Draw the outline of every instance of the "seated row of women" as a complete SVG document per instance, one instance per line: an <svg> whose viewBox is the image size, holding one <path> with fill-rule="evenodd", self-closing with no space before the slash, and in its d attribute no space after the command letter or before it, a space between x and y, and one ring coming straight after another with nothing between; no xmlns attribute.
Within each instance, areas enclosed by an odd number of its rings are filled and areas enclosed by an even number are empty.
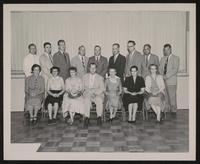
<svg viewBox="0 0 200 164"><path fill-rule="evenodd" d="M63 79L59 75L60 68L56 67L52 67L50 71L52 75L48 80L46 87L44 80L40 75L41 67L36 64L32 66L32 76L27 77L25 83L25 91L26 95L25 100L26 109L29 111L30 117L30 122L34 124L37 123L37 115L38 111L42 106L44 100L44 108L48 110L48 115L49 117L48 124L55 124L57 116L58 109L61 107L64 119L65 117L70 116L67 122L72 125L74 121L74 115L78 113L84 116L84 97L83 99L84 89L82 79L77 76L77 71L76 67L70 67L69 70L70 77L64 83ZM105 81L105 110L109 110L110 116L110 121L116 118L116 112L124 106L126 110L128 110L129 115L128 118L128 122L135 123L136 119L136 112L142 105L145 97L147 109L152 108L155 113L157 117L157 122L160 123L161 119L161 113L164 109L165 103L165 87L164 82L162 76L157 73L158 66L153 64L149 66L150 74L146 77L145 81L141 76L138 75L138 70L137 66L133 66L130 68L131 76L126 77L123 87L120 80L116 75L116 71L113 67L109 69L109 77ZM46 99L44 95L46 89L47 94Z"/></svg>

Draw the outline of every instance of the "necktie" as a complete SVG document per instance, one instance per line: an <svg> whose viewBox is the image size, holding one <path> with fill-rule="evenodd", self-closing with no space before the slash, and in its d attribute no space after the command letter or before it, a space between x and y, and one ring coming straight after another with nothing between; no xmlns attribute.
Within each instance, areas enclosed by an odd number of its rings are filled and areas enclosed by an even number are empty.
<svg viewBox="0 0 200 164"><path fill-rule="evenodd" d="M68 64L68 60L65 53L63 51L64 59L65 57L66 66Z"/></svg>
<svg viewBox="0 0 200 164"><path fill-rule="evenodd" d="M49 53L49 58L53 66L53 60L51 55Z"/></svg>
<svg viewBox="0 0 200 164"><path fill-rule="evenodd" d="M164 75L166 75L167 71L168 58L170 57L167 57L166 61L165 59L164 71Z"/></svg>
<svg viewBox="0 0 200 164"><path fill-rule="evenodd" d="M85 67L84 58L82 55L82 64L85 71Z"/></svg>
<svg viewBox="0 0 200 164"><path fill-rule="evenodd" d="M148 56L146 56L146 62L145 60L146 64L146 67L148 67Z"/></svg>

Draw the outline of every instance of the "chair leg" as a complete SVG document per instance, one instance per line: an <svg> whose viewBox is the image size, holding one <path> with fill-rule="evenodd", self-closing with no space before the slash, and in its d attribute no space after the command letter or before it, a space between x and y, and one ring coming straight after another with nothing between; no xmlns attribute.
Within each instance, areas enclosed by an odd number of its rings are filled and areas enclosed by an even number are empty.
<svg viewBox="0 0 200 164"><path fill-rule="evenodd" d="M125 109L122 105L122 116L124 123L126 120L126 114Z"/></svg>

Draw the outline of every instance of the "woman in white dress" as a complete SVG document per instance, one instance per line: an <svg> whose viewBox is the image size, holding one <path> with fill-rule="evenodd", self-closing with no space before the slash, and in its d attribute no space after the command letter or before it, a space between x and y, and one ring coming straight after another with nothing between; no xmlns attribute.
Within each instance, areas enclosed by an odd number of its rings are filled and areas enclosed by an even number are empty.
<svg viewBox="0 0 200 164"><path fill-rule="evenodd" d="M64 119L68 114L69 111L70 117L69 122L72 126L74 119L75 112L76 113L84 114L84 101L82 96L83 90L83 86L81 78L80 79L77 75L77 68L75 67L70 67L69 70L70 77L66 79L65 84L65 88L66 92L63 99L62 109Z"/></svg>

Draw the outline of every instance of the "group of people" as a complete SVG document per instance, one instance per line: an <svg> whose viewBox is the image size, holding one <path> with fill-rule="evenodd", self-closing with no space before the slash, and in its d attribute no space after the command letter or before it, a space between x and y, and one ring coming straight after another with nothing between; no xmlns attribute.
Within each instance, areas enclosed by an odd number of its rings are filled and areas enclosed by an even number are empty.
<svg viewBox="0 0 200 164"><path fill-rule="evenodd" d="M136 123L136 112L142 105L144 100L148 110L152 108L157 117L157 122L160 123L161 119L161 114L165 107L167 102L170 107L172 116L176 117L176 112L177 108L176 101L177 77L179 66L179 57L172 54L172 48L170 44L165 44L163 48L163 56L159 62L158 56L151 53L151 45L145 44L143 48L143 55L135 49L136 42L132 40L128 41L127 46L128 54L126 57L120 54L120 46L117 42L112 45L112 51L113 55L108 59L101 55L101 48L98 44L94 48L94 56L88 58L86 55L86 49L82 44L78 49L78 54L70 60L69 55L66 51L66 45L64 40L58 40L58 52L53 55L51 53L51 43L47 42L44 43L44 54L38 56L35 43L28 46L29 50L29 54L24 58L23 69L26 77L25 82L25 109L29 111L30 115L30 122L34 124L37 123L37 113L43 103L48 113L49 117L48 124L56 124L57 110L61 108L64 119L69 116L68 123L72 125L74 120L74 116L77 112L84 116L84 126L88 127L90 115L90 110L93 103L96 105L97 119L97 124L102 125L102 116L104 108L110 111L110 122L115 119L117 110L123 106L129 112L128 122L132 123Z"/></svg>

